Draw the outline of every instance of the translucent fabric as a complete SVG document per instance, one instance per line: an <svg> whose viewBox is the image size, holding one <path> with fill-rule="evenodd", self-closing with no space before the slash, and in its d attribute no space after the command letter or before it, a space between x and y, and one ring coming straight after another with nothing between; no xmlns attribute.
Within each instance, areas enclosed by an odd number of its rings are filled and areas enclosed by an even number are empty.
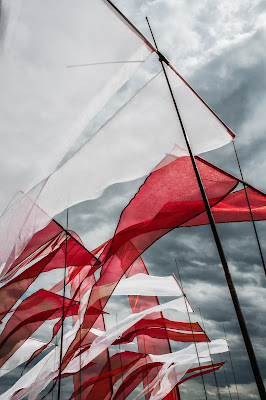
<svg viewBox="0 0 266 400"><path fill-rule="evenodd" d="M19 257L34 234L42 229L51 222L51 217L37 206L36 201L43 187L44 182L42 182L32 190L30 196L26 195L21 192L16 196L12 204L0 218L0 237L1 243L4 243L0 250L0 276L4 277L10 267L18 257Z"/></svg>
<svg viewBox="0 0 266 400"><path fill-rule="evenodd" d="M216 205L215 204L212 208L213 215L216 223L235 222L252 221L251 215L246 196L245 190L244 189L237 191L230 194L224 199ZM254 220L260 221L266 219L266 194L263 193L252 187L248 187L247 192ZM186 226L203 225L209 223L208 218L205 212L200 215L192 219L183 225L181 226Z"/></svg>
<svg viewBox="0 0 266 400"><path fill-rule="evenodd" d="M52 0L45 1L45 10L43 0L29 0L26 5L20 0L9 1L3 0L1 4L3 33L0 51L1 58L0 73L1 87L8 101L3 100L0 104L1 126L0 136L5 138L3 149L8 158L3 153L1 168L3 179L0 183L5 189L6 197L2 197L1 213L11 195L22 187L26 191L38 184L28 195L33 204L40 195L47 178L55 169L75 139L82 131L88 122L95 114L128 79L151 52L152 48L145 39L114 10L106 0L77 0L74 8L71 1L58 0L55 5ZM3 256L0 252L0 268L12 252L14 259L22 251L32 234L45 227L55 214L42 208L43 215L36 215L37 210L31 210L19 194L7 215L1 217L0 226L4 236L7 240ZM89 63L88 67L68 68L71 64L84 64ZM19 238L19 234L25 224L24 231L28 237Z"/></svg>
<svg viewBox="0 0 266 400"><path fill-rule="evenodd" d="M137 340L139 352L144 353L148 353L163 354L171 351L170 344L168 337L163 339L157 340L155 345L154 341L150 336L144 335L138 335ZM166 328L181 329L190 330L186 323L184 327L184 325L175 321L170 321L164 318L162 313L159 312L148 315L147 318L142 319L139 323L134 325L135 330L136 328L149 326L150 327L160 327L166 331ZM129 296L129 300L132 312L133 313L139 312L145 309L155 306L159 304L158 298L156 296L150 297L140 296ZM136 374L134 372L134 379L130 378L130 384L128 381L127 391L130 393L140 382L142 380L144 389L158 372L158 367L156 368L152 368L140 371ZM148 271L141 257L139 257L126 272L127 277L133 277L137 274L146 274L148 277ZM174 389L166 398L166 400L179 400L179 394L178 389ZM119 396L119 389L116 395ZM145 395L146 399L149 395ZM124 333L127 334L129 330ZM120 391L120 396L122 395Z"/></svg>
<svg viewBox="0 0 266 400"><path fill-rule="evenodd" d="M182 312L186 312L186 308L183 299L176 299L161 305L156 306L136 314L131 315L121 321L114 327L109 329L100 336L95 339L92 344L88 351L81 355L81 367L83 367L93 360L97 356L103 351L111 345L119 336L123 335L123 332L147 315L153 312L157 312L166 309L173 309L178 310ZM76 372L77 363L71 361L65 369L64 372L67 373L71 373Z"/></svg>
<svg viewBox="0 0 266 400"><path fill-rule="evenodd" d="M76 390L72 395L70 399L74 398L76 395L78 398L78 394L82 392L88 387L93 385L92 389L88 398L86 399L97 399L95 398L105 399L107 395L111 397L110 382L112 383L111 388L113 388L113 384L133 365L142 357L142 354L126 351L114 355L109 359L103 367L99 375L100 376L95 376L87 381L80 387L80 391Z"/></svg>
<svg viewBox="0 0 266 400"><path fill-rule="evenodd" d="M162 72L154 78L107 123L66 163L49 178L37 203L50 215L53 216L73 204L100 196L105 188L114 183L135 179L150 173L165 156L165 154L173 152L178 157L187 154L183 136L166 81ZM181 115L184 114L184 123L188 125L188 133L194 152L197 154L217 148L230 142L233 138L226 128L202 102L194 92L172 70L168 69L169 78L181 104ZM101 154L101 164L98 165L98 158L99 150ZM96 174L92 172L96 164L98 166ZM87 182L85 186L83 182Z"/></svg>
<svg viewBox="0 0 266 400"><path fill-rule="evenodd" d="M0 369L0 376L2 376L6 374L15 368L29 359L35 351L40 349L41 348L45 345L49 347L53 346L52 344L48 344L40 340L39 340L32 338L28 338L22 345L5 363Z"/></svg>
<svg viewBox="0 0 266 400"><path fill-rule="evenodd" d="M207 344L203 343L192 344L186 348L174 353L162 355L160 356L150 355L151 360L154 362L163 362L164 364L156 377L153 381L151 385L147 386L136 398L136 400L140 398L147 392L151 392L150 399L157 400L162 400L178 383L193 364L198 362L198 356L203 359L210 356L208 354L213 354L222 353L228 351L228 347L226 341L221 339L217 339Z"/></svg>
<svg viewBox="0 0 266 400"><path fill-rule="evenodd" d="M41 324L52 316L59 308L62 315L62 302L63 300L62 296L52 294L43 289L39 290L24 300L22 302L17 308L14 313L8 321L0 337L0 366L2 366L15 352L31 335ZM66 308L70 299L65 299Z"/></svg>
<svg viewBox="0 0 266 400"><path fill-rule="evenodd" d="M1 57L0 76L2 89L9 101L0 102L1 124L1 137L5 137L5 152L11 156L10 164L15 170L9 169L8 175L13 177L19 173L21 187L28 189L53 171L72 143L93 116L125 82L139 65L153 50L118 14L105 0L77 0L74 8L71 1L58 0L55 5L52 0L28 0L25 5L22 0L3 0L1 5L4 27L1 39ZM11 179L8 186L9 194L17 190L17 181ZM88 64L87 67L68 68L73 65ZM1 165L1 171L6 170L6 165Z"/></svg>
<svg viewBox="0 0 266 400"><path fill-rule="evenodd" d="M122 214L114 237L112 241L108 257L115 253L123 244L129 241L137 248L139 248L143 251L150 241L152 242L172 229L184 223L188 220L204 211L205 209L194 171L189 157L182 157L155 171L148 177L135 196L124 210ZM197 163L207 195L212 206L217 203L235 188L239 181L234 178L229 176L225 173L214 168L199 159Z"/></svg>
<svg viewBox="0 0 266 400"><path fill-rule="evenodd" d="M147 179L138 192L122 213L114 238L105 248L100 258L105 257L101 272L101 276L93 287L88 305L99 309L105 305L122 276L134 261L156 240L174 228L179 226L189 219L203 212L205 209L189 157L182 157L153 172ZM199 160L198 164L210 203L214 205L236 187L238 181L224 173L217 170ZM85 321L81 331L81 336L78 335L69 348L63 362L64 367L66 366L95 321L94 317Z"/></svg>
<svg viewBox="0 0 266 400"><path fill-rule="evenodd" d="M195 371L199 371L201 372L197 372L189 376L185 376L187 377L178 382L178 386L179 385L192 378L209 373L215 371L219 370L225 363L226 362L221 362L219 363L215 363L207 365L203 365L199 367L195 368L192 368L187 371L187 373L191 373Z"/></svg>
<svg viewBox="0 0 266 400"><path fill-rule="evenodd" d="M152 327L150 328L144 328L134 329L134 331L127 333L123 333L122 337L114 342L113 344L116 345L121 343L125 343L133 341L133 339L139 335L146 335L156 339L166 339L181 342L205 342L210 341L205 334L197 334L178 332L164 328L166 327L160 328Z"/></svg>
<svg viewBox="0 0 266 400"><path fill-rule="evenodd" d="M0 288L0 295L6 300L0 304L0 319L2 319L40 274L55 269L73 266L73 264L76 268L80 266L97 264L98 260L73 237L67 236L68 239L66 247L66 233L59 234L50 241L49 240L50 235L45 236L41 235L46 242L38 251L27 257L30 248L33 249L33 244L38 242L38 238L39 234L36 235L22 254L27 258L17 266L15 273L19 267L25 266L37 258L44 257L26 269L19 275L14 278ZM52 251L55 246L57 248ZM57 291L61 289L57 287ZM12 271L14 272L14 266Z"/></svg>
<svg viewBox="0 0 266 400"><path fill-rule="evenodd" d="M120 280L117 286L112 295L132 295L155 296L183 296L183 292L177 282L173 276L165 277L160 277L148 275L141 273L128 278Z"/></svg>
<svg viewBox="0 0 266 400"><path fill-rule="evenodd" d="M162 366L162 364L158 362L151 362L148 356L142 364L138 363L127 373L127 372L123 375L123 379L124 380L120 379L119 385L115 390L111 400L124 400L141 382L148 374L152 374L155 376L158 374ZM176 384L179 385L184 382L199 375L209 373L214 370L218 370L225 362L220 363L205 365L187 370L186 373L192 375L186 377ZM164 397L164 399L174 399L174 392L177 388L177 385L173 390ZM146 392L147 398L150 398L150 394ZM200 370L200 372L192 373Z"/></svg>
<svg viewBox="0 0 266 400"><path fill-rule="evenodd" d="M6 300L0 303L0 319L2 319L10 309L14 306L17 301L25 292L32 283L44 269L56 254L58 252L59 248L54 251L29 268L21 274L0 288L0 297Z"/></svg>
<svg viewBox="0 0 266 400"><path fill-rule="evenodd" d="M131 180L149 173L164 157L166 153L172 153L177 156L187 154L180 126L164 76L161 72L150 82L79 150L76 154L46 180L42 182L32 191L28 195L48 216L52 217L67 208L77 203L100 196L105 188L114 183ZM177 74L172 69L168 68L168 73L178 104L180 103L180 112L194 151L196 154L216 148L229 143L233 138L229 131ZM49 221L41 221L35 231L43 228ZM98 165L99 150L101 154L101 163ZM98 164L97 174L93 169Z"/></svg>
<svg viewBox="0 0 266 400"><path fill-rule="evenodd" d="M0 396L0 400L10 400L8 399L20 400L26 395L30 393L32 399L36 399L40 391L44 389L48 385L50 381L58 376L60 345L60 340L57 346L25 374L8 390ZM63 341L63 356L74 339L80 326L83 322L89 295L91 294L89 290L82 298L80 303L78 319L72 329L68 332L64 334Z"/></svg>
<svg viewBox="0 0 266 400"><path fill-rule="evenodd" d="M172 67L167 67L167 74L173 93L180 115L194 155L219 148L233 140L235 135L233 133L213 112L187 83ZM182 134L181 129L179 129L178 138L175 143L182 148L186 149L186 145ZM175 155L179 156L184 155L178 153L176 148L175 150Z"/></svg>

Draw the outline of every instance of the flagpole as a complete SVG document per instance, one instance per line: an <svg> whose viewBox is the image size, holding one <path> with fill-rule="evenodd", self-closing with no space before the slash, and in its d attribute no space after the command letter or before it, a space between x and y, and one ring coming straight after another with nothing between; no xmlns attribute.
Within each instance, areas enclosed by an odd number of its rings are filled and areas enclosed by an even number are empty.
<svg viewBox="0 0 266 400"><path fill-rule="evenodd" d="M217 378L215 369L214 368L213 358L211 354L210 349L209 342L207 342L208 350L211 361L212 366L214 375L218 399L221 400L221 396L220 392ZM203 318L200 307L199 309L199 313L201 317L202 324L204 332L206 333L205 326ZM221 361L222 363L222 358Z"/></svg>
<svg viewBox="0 0 266 400"><path fill-rule="evenodd" d="M218 233L212 212L197 166L186 131L183 124L175 99L167 74L165 68L164 63L169 66L169 62L159 51L152 31L147 17L146 16L147 23L155 45L164 74L172 99L180 123L182 131L188 150L199 187L206 210L213 235L224 271L226 279L233 303L240 327L251 365L261 400L266 400L266 392L251 341L240 305L233 281L231 275L224 252Z"/></svg>
<svg viewBox="0 0 266 400"><path fill-rule="evenodd" d="M207 396L207 392L204 379L203 377L202 368L198 352L198 350L197 346L193 329L191 320L190 315L188 310L187 299L186 295L184 291L181 277L176 259L175 260L176 266L179 279L180 283L180 287L183 293L183 296L187 314L189 320L190 328L192 333L195 349L196 354L200 370L201 377L202 381L203 389L204 389L205 399L208 400ZM174 274L173 275L173 276L176 280L178 284L179 284ZM206 337L206 332L204 332L205 334Z"/></svg>
<svg viewBox="0 0 266 400"><path fill-rule="evenodd" d="M68 232L66 229L65 234L66 232L65 247L65 255L64 276L64 281L63 294L62 315L61 336L60 348L59 359L59 365L58 386L58 390L57 399L60 400L61 391L61 387L62 367L63 349L64 329L65 309L65 300L66 284L66 280L67 260L67 246L68 236ZM67 209L67 213L66 217L67 221L67 230L68 228L68 207Z"/></svg>
<svg viewBox="0 0 266 400"><path fill-rule="evenodd" d="M241 176L242 182L244 189L249 209L255 235L259 251L261 260L265 275L266 275L266 267L265 263L261 246L254 218L247 190L246 184L245 184L241 167L239 158L237 152L236 147L234 141L232 141L233 146L239 170Z"/></svg>

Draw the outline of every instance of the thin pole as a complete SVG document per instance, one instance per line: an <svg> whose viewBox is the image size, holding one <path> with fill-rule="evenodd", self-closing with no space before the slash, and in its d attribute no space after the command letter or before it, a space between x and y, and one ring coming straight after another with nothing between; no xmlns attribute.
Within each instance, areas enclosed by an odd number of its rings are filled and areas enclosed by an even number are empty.
<svg viewBox="0 0 266 400"><path fill-rule="evenodd" d="M200 372L203 386L206 400L207 400L207 393L205 384L203 376L202 371L200 360L196 343L192 325L191 320L188 309L187 302L187 298L185 293L184 293L182 281L178 265L176 259L175 260L176 266L179 279L180 282L180 286L183 293L186 309L189 320L191 330L195 347L197 357L200 369Z"/></svg>
<svg viewBox="0 0 266 400"><path fill-rule="evenodd" d="M225 378L226 385L227 385L230 398L232 400L232 398L230 390L228 381L226 373L224 366L224 363L222 366ZM220 360L222 363L222 358L220 353L219 356L220 354Z"/></svg>
<svg viewBox="0 0 266 400"><path fill-rule="evenodd" d="M225 337L229 351L229 355L232 371L234 379L235 386L236 388L237 396L238 400L239 400L239 394L236 380L233 364L231 354L230 348L227 337L225 327L223 323L223 325Z"/></svg>
<svg viewBox="0 0 266 400"><path fill-rule="evenodd" d="M211 361L212 366L215 380L216 385L217 395L218 399L221 400L221 396L220 392L217 378L215 369L214 368L213 360L211 354L209 344L209 342L207 342L207 343L209 354ZM205 326L202 314L200 309L199 307L199 311L201 318L202 324L204 331L205 332L206 332L205 330Z"/></svg>
<svg viewBox="0 0 266 400"><path fill-rule="evenodd" d="M161 382L159 374L161 370L160 371L157 364L156 370L157 369L158 382L159 390L161 389ZM154 354L156 354L155 350L155 346L153 346L154 350ZM148 387L149 389L149 385L148 383ZM171 353L171 348L170 351Z"/></svg>
<svg viewBox="0 0 266 400"><path fill-rule="evenodd" d="M122 359L121 354L121 350L120 343L118 344L120 357L121 373L122 384L123 392L123 396L124 400L125 400L124 384L123 374ZM117 313L116 315L116 322L118 328L118 322ZM118 337L121 338L121 337L122 336Z"/></svg>
<svg viewBox="0 0 266 400"><path fill-rule="evenodd" d="M266 392L256 358L249 334L246 325L235 288L222 246L211 209L195 160L190 144L189 139L186 132L177 106L167 74L163 62L169 65L168 61L159 51L147 17L146 19L158 54L171 96L181 127L183 134L189 153L193 167L206 210L213 235L223 268L230 293L233 303L240 327L251 365L261 400L266 400Z"/></svg>
<svg viewBox="0 0 266 400"><path fill-rule="evenodd" d="M240 161L237 153L236 148L234 141L232 141L233 146L239 170L241 176L242 182L244 189L251 217L257 243L261 259L261 260L265 275L266 275L266 267L259 238L257 231L253 214L247 191L246 185L244 182L244 180L241 167L240 165Z"/></svg>
<svg viewBox="0 0 266 400"><path fill-rule="evenodd" d="M65 298L66 284L66 280L67 260L67 245L68 237L68 233L66 230L66 237L65 256L64 275L64 281L63 296L62 315L62 322L61 333L60 352L59 368L58 387L58 394L57 399L60 400L61 388L62 365L63 342L64 328L65 308ZM68 208L67 210L67 230L68 228Z"/></svg>
<svg viewBox="0 0 266 400"><path fill-rule="evenodd" d="M80 347L79 364L79 400L81 400L81 382L82 378L81 373L81 329L79 329L80 333L79 331ZM79 274L79 305L80 303L80 272Z"/></svg>

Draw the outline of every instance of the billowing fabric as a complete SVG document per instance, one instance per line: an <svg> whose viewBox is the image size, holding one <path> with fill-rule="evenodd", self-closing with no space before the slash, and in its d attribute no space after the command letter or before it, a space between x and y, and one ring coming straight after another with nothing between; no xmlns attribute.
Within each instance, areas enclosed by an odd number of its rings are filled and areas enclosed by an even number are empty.
<svg viewBox="0 0 266 400"><path fill-rule="evenodd" d="M19 174L21 186L17 188L17 182L11 179L8 188L10 194L22 188L27 190L53 171L75 139L95 114L125 82L139 65L151 52L152 48L126 24L104 0L77 0L74 8L71 1L58 0L55 5L52 0L47 0L44 5L42 0L14 1L3 0L1 6L2 15L0 80L2 89L9 101L0 102L1 124L1 137L5 137L5 150L13 159L14 171L9 169L8 173L9 177ZM70 64L92 64L84 68L69 68ZM3 164L1 171L7 169Z"/></svg>
<svg viewBox="0 0 266 400"><path fill-rule="evenodd" d="M53 216L61 212L68 207L83 201L99 197L107 187L114 183L127 181L141 177L151 172L162 160L166 154L171 153L179 157L187 154L183 135L163 73L162 72L154 78L141 90L112 118L73 156L69 160L35 188L28 193L29 199L40 207L46 215L46 219L36 221L32 234L45 226ZM233 135L209 109L186 83L170 68L166 68L180 111L183 122L189 136L194 153L197 154L217 148L228 143L233 139ZM101 154L101 162L95 175L94 166L98 164L99 150ZM24 210L28 217L23 220L25 224L33 211ZM14 207L22 211L21 205L17 204L9 211L14 214ZM17 242L14 238L10 253ZM5 227L9 222L10 218L3 223ZM191 119L193 112L196 117ZM153 110L157 110L156 115Z"/></svg>
<svg viewBox="0 0 266 400"><path fill-rule="evenodd" d="M162 366L162 363L156 362L152 362L148 356L145 360L140 360L141 362L137 362L130 370L123 375L123 382L120 377L119 385L117 386L111 399L114 400L123 400L140 384L142 380L146 378L147 374L153 374L154 378L158 374ZM209 373L217 370L225 363L223 362L214 364L204 365L200 367L191 368L186 371L186 377L178 382L177 385L179 385L184 382L199 375ZM164 397L164 399L173 399L174 393L178 386L176 386L173 390ZM150 399L150 393L146 392L145 396ZM200 372L192 373L200 370Z"/></svg>
<svg viewBox="0 0 266 400"><path fill-rule="evenodd" d="M200 154L204 152L216 149L225 145L233 140L235 135L214 113L188 84L172 67L168 67L166 71L179 112L194 155ZM187 148L179 125L178 138L175 143L186 151ZM175 148L174 153L177 156L182 156L183 154L181 149Z"/></svg>
<svg viewBox="0 0 266 400"><path fill-rule="evenodd" d="M113 344L117 344L131 342L136 336L141 335L146 335L156 339L166 339L181 342L205 342L209 341L208 337L204 334L189 333L179 332L171 330L164 328L157 328L154 327L150 328L140 328L126 334L124 332L121 338L116 340Z"/></svg>
<svg viewBox="0 0 266 400"><path fill-rule="evenodd" d="M92 289L88 307L92 306L99 309L105 305L124 273L141 254L156 240L171 230L177 227L196 215L202 213L205 209L189 157L182 157L153 172L147 179L138 192L121 214L120 220L113 239L104 249L99 258L104 261L100 277ZM239 181L198 160L198 164L210 203L215 204L233 190ZM81 338L78 332L63 361L64 368L66 366L79 346L80 340L82 341L96 319L92 318L85 321L81 329Z"/></svg>
<svg viewBox="0 0 266 400"><path fill-rule="evenodd" d="M49 263L58 252L60 248L58 248L27 269L21 274L16 277L0 288L0 295L2 299L6 300L0 303L0 319L2 319L10 309L14 306L17 301L25 292L33 282L39 275Z"/></svg>
<svg viewBox="0 0 266 400"><path fill-rule="evenodd" d="M72 394L71 399L73 398L90 386L94 385L88 398L89 399L97 399L95 398L104 399L108 396L111 397L112 393L110 389L110 379L112 384L111 386L113 389L113 384L133 365L144 355L141 354L127 351L123 351L112 356L106 363L100 372L99 376L95 376L87 381L80 387L80 391L78 390Z"/></svg>
<svg viewBox="0 0 266 400"><path fill-rule="evenodd" d="M109 347L112 343L128 329L147 315L153 312L159 312L166 309L172 309L177 310L182 312L186 312L186 307L183 299L176 299L161 305L156 306L138 313L130 315L115 326L109 329L100 336L95 339L90 347L87 352L83 353L81 357L81 366L83 367L91 361L104 350ZM76 361L71 361L65 369L65 373L72 373L76 371L78 366Z"/></svg>
<svg viewBox="0 0 266 400"><path fill-rule="evenodd" d="M20 400L30 392L32 396L32 399L36 399L40 391L47 386L48 383L58 375L60 346L60 340L58 344L59 345L54 348L41 360L18 380L13 386L0 396L0 400L6 400L13 399ZM75 324L71 330L64 334L63 341L63 355L65 354L68 348L74 339L77 332L84 319L87 304L90 291L88 291L81 299L80 304L78 318ZM14 396L14 395L18 390L19 392ZM38 382L38 385L35 383Z"/></svg>
<svg viewBox="0 0 266 400"><path fill-rule="evenodd" d="M114 296L119 295L132 295L155 296L183 296L183 292L177 282L173 276L165 277L160 277L148 275L141 273L128 278L120 280L119 284L117 286L112 295Z"/></svg>
<svg viewBox="0 0 266 400"><path fill-rule="evenodd" d="M108 371L108 365L110 371L109 350L107 349L92 361L93 363L80 371L73 375L74 386L74 390L79 392L76 400L86 400L93 388L91 385L86 386L85 383L94 377L99 375L104 365ZM90 290L95 281L94 275L86 276L87 273L90 267L85 267L76 275L71 280L71 298L80 301L84 298L85 292ZM88 345L89 347L91 343L95 338L95 336L89 333L86 337L83 343L80 343L79 353L75 356L80 358L82 352ZM95 330L103 332L105 329L105 325L104 318L100 315L94 324ZM105 389L112 391L112 380L107 378L105 381ZM73 326L74 326L79 316L73 316ZM69 269L69 271L77 269L74 267ZM88 317L84 314L84 321ZM87 312L91 309L88 307ZM81 391L81 386L84 389Z"/></svg>
<svg viewBox="0 0 266 400"><path fill-rule="evenodd" d="M28 360L36 350L38 350L44 346L44 345L48 345L48 347L52 347L52 344L48 344L40 340L39 340L32 338L28 338L22 345L5 363L0 369L0 376L2 376L6 374L17 367L18 366Z"/></svg>
<svg viewBox="0 0 266 400"><path fill-rule="evenodd" d="M216 205L212 207L213 215L216 223L237 222L252 221L252 219L246 196L245 190L243 189L238 191L237 191L230 194L224 199ZM247 192L254 220L260 221L266 219L266 194L263 193L252 187L247 187ZM200 215L193 218L181 226L192 226L208 224L209 223L206 211Z"/></svg>
<svg viewBox="0 0 266 400"><path fill-rule="evenodd" d="M189 324L174 321L170 321L164 318L162 312L157 312L149 315L134 325L134 329L137 329L141 327L158 327L163 328L166 332L166 328L190 330ZM137 340L139 352L144 353L148 353L163 354L171 351L169 339L168 337L156 341L156 346L154 339L146 335L138 335ZM129 296L129 300L132 312L132 313L136 313L148 308L153 307L160 304L156 296L148 296L150 297L134 295L136 296ZM148 370L147 369L138 372L137 375L134 371L134 379L130 378L130 385L128 381L127 391L131 393L140 382L142 380L144 389L158 372L158 368L152 368ZM125 273L126 277L133 277L140 274L146 274L148 277L148 271L143 261L140 256ZM179 400L179 393L177 389L174 389L171 393L170 392L164 400ZM125 335L132 330L128 330L124 333ZM144 396L148 399L148 393ZM119 396L119 390L116 395Z"/></svg>
<svg viewBox="0 0 266 400"><path fill-rule="evenodd" d="M136 398L136 400L140 398L147 392L151 392L150 399L157 400L162 400L178 383L193 364L198 362L198 357L205 359L209 357L209 354L214 354L226 352L228 351L228 347L226 341L221 339L217 339L207 344L203 343L192 344L186 348L174 353L158 356L150 355L151 360L154 362L163 362L164 364L156 377L153 381L151 385L147 386ZM197 347L197 353L195 348L195 347Z"/></svg>
<svg viewBox="0 0 266 400"><path fill-rule="evenodd" d="M139 319L152 312L160 311L164 309L171 308L183 310L185 313L185 307L180 300L184 299L177 299L159 306L153 307L153 309L146 310L141 313L130 316L119 324L119 327L114 327L95 340L90 348L83 353L82 353L80 358L74 358L64 370L64 374L74 373L88 364L97 356L105 350L121 333L125 329L131 325ZM33 400L37 397L39 392L47 386L51 380L57 377L58 373L59 349L61 343L47 355L50 357L45 356L45 364L42 360L33 367L30 371L17 381L17 383L0 397L0 399L9 399L18 388L22 389L17 399L23 398L26 393L30 393ZM80 320L77 320L74 327L69 332L64 335L63 354L64 355L84 317L84 314L86 302L86 295L81 301L83 305L80 311ZM27 382L27 376L30 372L32 378Z"/></svg>
<svg viewBox="0 0 266 400"><path fill-rule="evenodd" d="M36 252L30 256L15 269L15 272L20 268L30 263L36 258L44 257L26 269L19 275L14 278L0 288L0 296L6 300L0 304L0 319L2 319L40 274L55 269L73 266L74 265L76 269L80 266L91 265L98 263L97 259L74 238L67 235L67 247L66 244L66 234L64 233L63 235L59 234L52 240L52 244L50 241L36 253ZM56 250L52 250L50 250L56 246ZM57 286L57 291L60 290ZM12 271L14 274L14 267ZM48 254L44 256L47 252Z"/></svg>
<svg viewBox="0 0 266 400"><path fill-rule="evenodd" d="M179 385L192 378L212 372L219 370L225 363L226 362L221 362L219 363L211 364L189 369L187 372L187 373L191 373L196 371L200 371L201 372L197 372L189 376L186 376L185 378L178 382L178 386Z"/></svg>
<svg viewBox="0 0 266 400"><path fill-rule="evenodd" d="M14 353L35 331L41 324L52 316L59 308L62 315L62 308L63 300L62 296L57 295L50 293L43 289L41 289L22 301L22 303L17 308L14 313L8 321L0 337L0 368ZM65 299L66 308L68 300L70 299Z"/></svg>
<svg viewBox="0 0 266 400"><path fill-rule="evenodd" d="M5 138L4 152L9 155L7 168L6 157L1 157L3 179L0 183L5 189L6 197L1 197L0 214L11 196L22 188L26 191L37 185L26 198L20 193L11 201L7 215L3 215L0 220L0 231L6 241L4 254L0 253L0 268L12 252L14 260L23 249L33 234L47 225L55 214L44 208L36 209L29 203L37 201L38 206L47 177L53 172L72 144L95 114L103 107L112 96L128 79L153 50L151 46L111 8L106 0L77 0L74 8L71 1L58 0L55 5L52 0L45 1L45 8L42 0L29 0L26 4L21 0L2 0L1 5L1 32L0 53L1 57L0 74L1 87L9 101L0 101L1 129L1 136ZM91 64L84 68L67 68L71 64L86 64ZM65 199L65 191L59 203ZM50 192L56 202L59 200ZM89 167L86 172L90 174Z"/></svg>
<svg viewBox="0 0 266 400"><path fill-rule="evenodd" d="M77 153L48 179L36 203L51 216L55 215L70 206L85 200L96 198L101 195L105 188L114 183L127 181L141 177L149 173L160 163L167 153L173 153L176 157L187 155L186 147L183 136L164 75L162 72L154 78L89 140ZM217 148L230 142L234 138L224 126L183 81L170 68L168 72L174 92L178 95L178 99L183 108L184 124L188 124L188 132L194 152L197 154ZM97 174L93 173L94 167L98 162L99 148L101 153L101 164L97 170ZM196 119L190 117L194 111L197 115Z"/></svg>
<svg viewBox="0 0 266 400"><path fill-rule="evenodd" d="M60 244L60 240L64 240L65 236L61 228L52 220L45 228L35 234L17 258L11 256L7 262L4 270L1 271L2 280L9 279L11 274L17 271L17 266L24 261L29 262L36 258L43 256L47 254L58 244ZM17 221L13 221L14 227L15 228L17 227L16 222ZM0 251L4 251L4 247L3 245Z"/></svg>
<svg viewBox="0 0 266 400"><path fill-rule="evenodd" d="M42 182L31 191L31 197L21 192L16 196L12 204L0 217L0 242L5 244L0 248L0 276L4 277L10 267L21 254L34 234L42 229L51 222L51 217L36 205L36 200L40 194L44 184L44 182Z"/></svg>

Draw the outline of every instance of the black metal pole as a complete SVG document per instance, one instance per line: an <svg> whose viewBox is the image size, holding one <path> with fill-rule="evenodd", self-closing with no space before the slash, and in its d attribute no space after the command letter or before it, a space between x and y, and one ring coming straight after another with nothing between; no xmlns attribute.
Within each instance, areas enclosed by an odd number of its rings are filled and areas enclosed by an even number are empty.
<svg viewBox="0 0 266 400"><path fill-rule="evenodd" d="M62 308L62 317L61 336L60 348L59 365L58 388L58 392L57 399L60 400L61 390L61 385L62 367L63 349L64 329L65 309L65 300L66 284L66 280L67 260L67 246L68 236L69 234L66 229L66 236L65 255L64 275L63 301ZM67 210L67 230L68 228L68 208Z"/></svg>
<svg viewBox="0 0 266 400"><path fill-rule="evenodd" d="M206 210L214 238L223 268L230 293L233 303L240 327L251 365L261 400L266 400L266 392L251 341L237 295L222 246L218 233L211 209L198 169L196 163L194 156L191 149L190 143L181 118L171 87L165 68L164 62L169 65L168 61L159 51L153 34L147 16L146 18L147 22L158 54L171 96L181 127L191 160L196 177Z"/></svg>
<svg viewBox="0 0 266 400"><path fill-rule="evenodd" d="M230 348L226 333L225 327L223 323L224 335L225 333L225 339L227 343L229 351L229 355L231 367L233 376L236 389L237 397L238 400L240 400L239 398L239 394L237 385L235 373L232 360Z"/></svg>
<svg viewBox="0 0 266 400"><path fill-rule="evenodd" d="M247 188L245 183L243 180L244 180L242 171L239 158L237 152L236 147L234 141L232 142L236 158L239 169L240 175L243 182L242 182L244 189L248 205L252 221L254 231L258 247L262 264L264 271L264 272L266 276L266 267L259 238L255 223L251 206L249 198L247 191Z"/></svg>
<svg viewBox="0 0 266 400"><path fill-rule="evenodd" d="M195 349L196 354L200 370L201 378L205 396L205 399L208 400L207 396L207 392L203 375L202 370L202 368L198 352L197 344L196 344L194 332L192 326L192 324L189 312L188 310L187 299L186 295L184 291L181 277L176 259L175 260L176 266L179 279L180 283L181 291L182 289L187 315L189 320L190 328L192 333ZM175 279L175 275L173 273L173 275ZM205 334L206 336L206 332L204 332Z"/></svg>
<svg viewBox="0 0 266 400"><path fill-rule="evenodd" d="M210 351L209 342L207 342L208 350L211 361L213 371L214 375L218 399L221 400L221 396L219 388L219 386L215 369L214 367L213 358ZM205 326L203 318L200 307L199 309L199 313L201 317L202 324L204 332L206 333Z"/></svg>

